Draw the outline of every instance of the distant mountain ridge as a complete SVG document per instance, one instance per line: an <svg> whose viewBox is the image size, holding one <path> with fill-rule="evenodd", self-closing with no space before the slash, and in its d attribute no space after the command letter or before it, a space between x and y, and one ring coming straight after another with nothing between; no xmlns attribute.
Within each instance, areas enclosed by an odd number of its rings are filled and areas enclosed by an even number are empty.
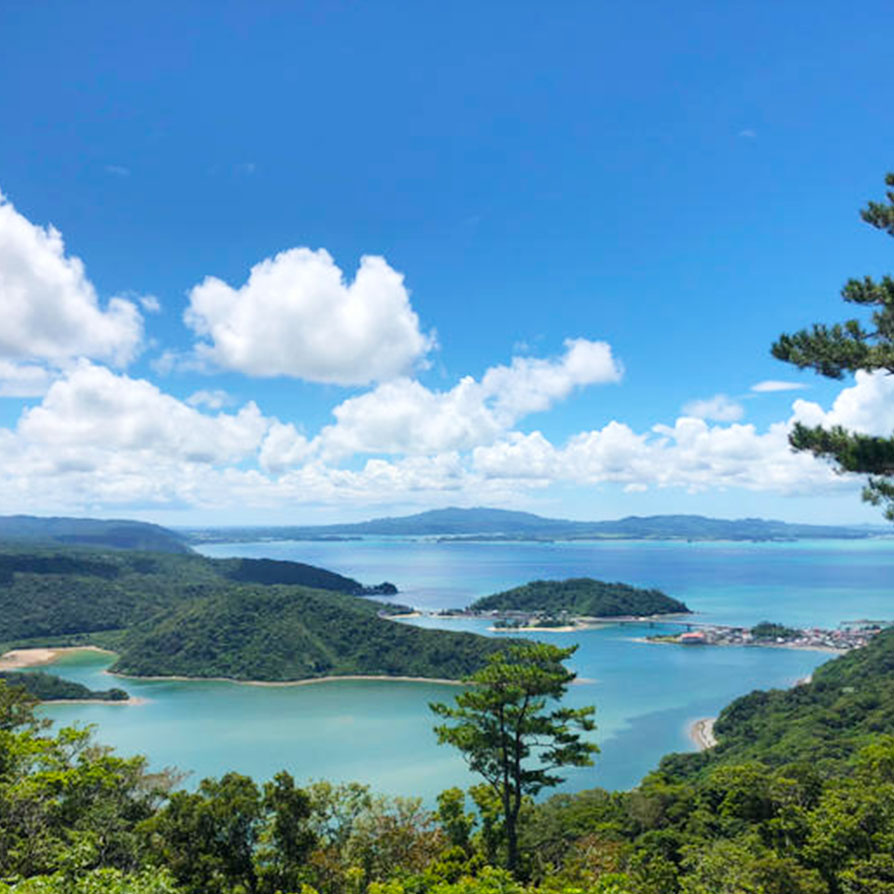
<svg viewBox="0 0 894 894"><path fill-rule="evenodd" d="M548 518L526 512L486 508L465 509L452 507L400 517L385 517L357 523L316 526L291 526L192 530L185 533L191 542L218 542L255 539L324 539L341 536L431 536L455 539L673 539L696 540L782 540L815 538L838 539L860 539L874 535L874 531L859 527L795 524L758 518L730 520L691 515L632 516L612 521L580 521Z"/></svg>
<svg viewBox="0 0 894 894"><path fill-rule="evenodd" d="M132 520L120 519L105 520L100 519L65 517L43 517L24 515L0 516L0 540L29 545L61 545L176 553L188 553L192 552L181 534L155 524Z"/></svg>

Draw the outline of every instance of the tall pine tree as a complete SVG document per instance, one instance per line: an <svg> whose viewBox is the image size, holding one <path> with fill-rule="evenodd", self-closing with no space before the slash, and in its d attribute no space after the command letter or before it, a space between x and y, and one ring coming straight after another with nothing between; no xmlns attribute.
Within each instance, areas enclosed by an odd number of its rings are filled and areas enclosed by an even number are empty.
<svg viewBox="0 0 894 894"><path fill-rule="evenodd" d="M772 355L802 369L809 368L826 377L838 379L861 370L894 373L894 278L886 274L879 281L869 277L848 280L841 292L843 300L872 310L867 324L855 318L832 325L818 324L792 334L783 334L772 346ZM837 426L828 429L821 426L809 427L797 422L790 436L790 443L797 450L804 450L833 461L839 471L868 474L869 478L863 493L864 500L884 507L885 517L894 522L894 438L865 435ZM861 212L862 220L894 237L894 172L886 175L886 202L869 202Z"/></svg>

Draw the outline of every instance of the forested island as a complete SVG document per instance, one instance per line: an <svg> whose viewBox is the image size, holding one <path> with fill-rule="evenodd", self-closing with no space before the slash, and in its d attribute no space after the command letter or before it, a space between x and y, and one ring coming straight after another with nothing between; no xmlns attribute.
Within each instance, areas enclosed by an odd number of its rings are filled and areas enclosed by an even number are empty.
<svg viewBox="0 0 894 894"><path fill-rule="evenodd" d="M302 563L241 559L216 560L194 555L129 552L102 552L80 549L21 549L7 547L0 550L0 645L4 649L25 645L96 645L119 653L112 672L145 676L223 677L237 680L294 681L331 676L372 675L456 679L480 666L499 644L475 634L420 629L381 618L394 607L365 597L367 593L393 590L391 583L368 587L354 580Z"/></svg>
<svg viewBox="0 0 894 894"><path fill-rule="evenodd" d="M480 598L469 606L470 612L520 612L557 617L562 615L601 618L655 615L677 613L689 613L690 609L682 602L668 596L659 590L639 588L622 583L610 583L587 578L573 578L561 581L537 580L512 589Z"/></svg>

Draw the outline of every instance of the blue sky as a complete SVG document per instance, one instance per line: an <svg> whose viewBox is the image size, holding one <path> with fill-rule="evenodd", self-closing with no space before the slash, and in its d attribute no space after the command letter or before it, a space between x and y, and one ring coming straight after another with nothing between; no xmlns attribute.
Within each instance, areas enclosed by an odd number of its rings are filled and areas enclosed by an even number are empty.
<svg viewBox="0 0 894 894"><path fill-rule="evenodd" d="M784 436L794 417L891 434L894 392L882 378L830 383L776 362L767 349L778 333L847 315L837 292L847 277L891 270L891 242L858 220L858 207L881 194L883 174L894 166L889 87L891 3L475 3L5 3L0 10L0 193L0 304L8 323L0 336L0 511L144 517L170 524L330 521L447 505L495 505L584 518L674 512L824 521L878 521L875 511L859 503L859 482L835 477L823 464L789 452Z"/></svg>

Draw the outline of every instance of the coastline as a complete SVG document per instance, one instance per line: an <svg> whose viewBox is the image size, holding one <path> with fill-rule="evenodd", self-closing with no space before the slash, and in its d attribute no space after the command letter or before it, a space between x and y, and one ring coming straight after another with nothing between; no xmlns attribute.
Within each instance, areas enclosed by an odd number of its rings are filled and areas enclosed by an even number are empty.
<svg viewBox="0 0 894 894"><path fill-rule="evenodd" d="M780 643L706 643L693 646L666 640L653 640L646 637L630 637L629 641L651 645L678 646L685 645L688 649L709 648L757 648L784 649L800 651L812 651L835 655L845 655L849 650L823 646L815 646Z"/></svg>
<svg viewBox="0 0 894 894"><path fill-rule="evenodd" d="M39 703L43 706L51 706L59 704L63 704L82 705L86 704L105 705L122 705L137 706L147 704L149 700L142 697L130 696L126 699L120 699L116 700L91 698L85 699L58 699L44 700Z"/></svg>
<svg viewBox="0 0 894 894"><path fill-rule="evenodd" d="M89 651L112 655L112 651L89 645L84 646L43 648L13 649L0 656L0 670L18 670L52 664L65 654L81 651ZM126 705L135 706L147 703L147 699L131 695L126 699L100 699L96 698L76 699L48 699L39 701L41 705L70 704Z"/></svg>
<svg viewBox="0 0 894 894"><path fill-rule="evenodd" d="M147 676L104 671L108 675L123 679L151 681L204 682L222 682L242 685L264 687L283 687L300 686L345 681L389 681L431 683L462 686L462 681L442 678L432 678L412 676L370 675L343 675L281 681L247 680L225 677L201 677L178 675L169 675Z"/></svg>
<svg viewBox="0 0 894 894"><path fill-rule="evenodd" d="M714 734L713 730L716 719L715 717L697 719L689 728L689 735L699 751L705 751L717 745L717 740Z"/></svg>
<svg viewBox="0 0 894 894"><path fill-rule="evenodd" d="M463 685L462 681L450 679L413 676L367 675L341 675L282 681L246 680L227 677L207 677L176 675L159 675L147 676L114 672L105 669L104 674L123 679L154 681L208 682L222 682L265 687L297 686L350 680L391 681L433 683L448 685ZM90 645L67 647L13 649L0 656L0 670L13 670L52 664L64 654L80 651L91 651L111 655L117 654L111 650ZM55 700L55 703L144 704L146 699L132 697L118 702L85 699Z"/></svg>

